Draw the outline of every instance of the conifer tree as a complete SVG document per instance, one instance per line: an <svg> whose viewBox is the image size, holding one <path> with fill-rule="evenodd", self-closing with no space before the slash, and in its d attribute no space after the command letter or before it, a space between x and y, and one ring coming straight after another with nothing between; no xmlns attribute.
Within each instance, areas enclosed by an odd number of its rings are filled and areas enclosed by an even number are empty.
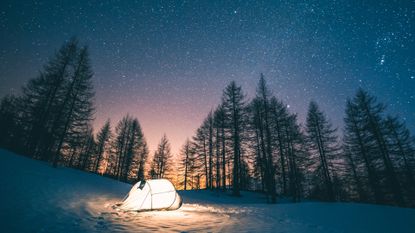
<svg viewBox="0 0 415 233"><path fill-rule="evenodd" d="M113 145L114 149L114 156L111 156L110 169L110 173L118 179L124 181L133 181L143 179L144 169L144 165L148 156L148 150L146 142L139 123L137 119L126 114L118 124L115 130L116 134Z"/></svg>
<svg viewBox="0 0 415 233"><path fill-rule="evenodd" d="M406 201L415 206L415 179L414 175L415 169L415 145L413 140L412 140L410 132L407 128L404 123L399 120L399 118L395 117L388 116L385 121L387 143L393 157L394 162L394 166L397 166L397 172L400 176L398 177L404 188L405 194L407 200Z"/></svg>
<svg viewBox="0 0 415 233"><path fill-rule="evenodd" d="M68 106L63 106L63 101L65 90L70 78L74 72L73 68L78 51L78 41L73 38L62 46L52 59L51 58L44 68L36 78L29 80L28 84L23 87L22 104L21 109L21 119L23 127L26 132L25 137L27 151L34 157L46 160L51 160L52 153L51 148L57 141L56 137L58 129L62 127L64 121L57 122L57 118L58 112L62 111L62 107L66 108Z"/></svg>
<svg viewBox="0 0 415 233"><path fill-rule="evenodd" d="M195 164L197 168L198 171L199 169L199 178L203 178L204 177L205 184L205 188L209 188L209 177L208 150L208 130L206 127L206 119L196 131L196 135L193 138L193 142L196 155L196 159Z"/></svg>
<svg viewBox="0 0 415 233"><path fill-rule="evenodd" d="M194 169L193 163L194 159L194 148L192 148L192 144L190 140L188 139L187 139L180 152L180 157L179 166L180 164L179 170L183 175L183 179L179 181L180 185L182 186L184 190L187 190L190 186L194 185L191 179L192 175L193 177Z"/></svg>
<svg viewBox="0 0 415 233"><path fill-rule="evenodd" d="M243 129L243 124L245 120L245 113L246 109L244 99L245 97L242 91L241 87L237 86L233 80L225 89L223 94L222 101L227 122L229 126L231 133L230 143L232 144L232 152L231 150L233 167L232 170L232 194L236 196L240 196L240 174L241 144Z"/></svg>
<svg viewBox="0 0 415 233"><path fill-rule="evenodd" d="M315 102L310 102L306 123L307 141L310 154L310 158L316 166L312 166L315 172L315 188L322 190L322 195L324 199L335 200L335 194L333 184L334 169L333 168L333 161L336 157L338 153L337 137L335 134L336 131L328 121L323 113L319 109Z"/></svg>
<svg viewBox="0 0 415 233"><path fill-rule="evenodd" d="M165 134L161 139L157 149L154 154L153 160L151 164L151 176L154 178L158 179L165 178L170 178L171 180L171 175L173 167L173 163L171 151L170 146L170 144Z"/></svg>
<svg viewBox="0 0 415 233"><path fill-rule="evenodd" d="M362 89L359 89L354 100L358 110L363 114L362 122L361 123L365 131L367 136L366 140L371 144L371 152L377 162L382 164L382 167L378 167L385 172L383 183L384 182L387 193L391 193L395 202L399 204L403 204L403 197L400 183L397 176L395 165L392 160L390 148L388 146L386 139L386 133L384 127L384 114L385 106L382 104L377 102L376 98L370 95Z"/></svg>
<svg viewBox="0 0 415 233"><path fill-rule="evenodd" d="M215 131L215 150L216 160L215 164L216 172L216 179L215 177L216 183L216 189L222 188L222 190L226 190L226 150L225 125L225 121L223 108L220 104L214 112L213 117L213 124Z"/></svg>
<svg viewBox="0 0 415 233"><path fill-rule="evenodd" d="M112 134L111 129L110 122L111 121L107 120L104 125L98 133L97 136L97 141L96 160L94 165L94 169L93 169L95 173L98 173L102 160L106 157L106 153L108 153L109 147L111 142Z"/></svg>
<svg viewBox="0 0 415 233"><path fill-rule="evenodd" d="M58 129L56 133L57 143L53 158L53 165L56 166L59 161L62 147L68 136L68 132L74 127L82 127L87 124L92 120L92 116L94 109L92 99L94 97L94 93L91 79L93 75L91 66L90 64L88 51L86 47L84 47L79 50L73 65L74 72L65 88L61 107L57 114L52 127Z"/></svg>

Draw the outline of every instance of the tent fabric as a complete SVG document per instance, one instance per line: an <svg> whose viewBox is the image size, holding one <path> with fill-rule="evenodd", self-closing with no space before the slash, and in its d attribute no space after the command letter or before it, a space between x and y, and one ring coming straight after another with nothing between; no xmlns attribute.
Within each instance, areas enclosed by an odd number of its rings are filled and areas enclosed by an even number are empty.
<svg viewBox="0 0 415 233"><path fill-rule="evenodd" d="M139 181L132 187L130 191L124 199L120 207L121 209L128 210L142 211L153 210L174 210L180 208L182 204L182 200L176 191L172 183L166 179L155 179L153 180Z"/></svg>

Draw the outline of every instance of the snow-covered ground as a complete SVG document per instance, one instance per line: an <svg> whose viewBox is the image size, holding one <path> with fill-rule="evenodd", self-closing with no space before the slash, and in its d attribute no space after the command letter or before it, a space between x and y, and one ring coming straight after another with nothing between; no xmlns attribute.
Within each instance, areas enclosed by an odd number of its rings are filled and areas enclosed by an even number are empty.
<svg viewBox="0 0 415 233"><path fill-rule="evenodd" d="M170 232L295 232L356 232L397 233L404 232L415 233L415 209L410 209L362 204L330 203L309 202L308 203L267 205L259 194L245 192L243 197L239 198L230 197L225 194L207 191L180 191L184 201L183 207L176 211L137 212L123 212L113 208L113 204L120 202L131 186L110 179L68 168L53 168L43 162L32 160L0 149L0 162L1 166L0 175L0 232Z"/></svg>

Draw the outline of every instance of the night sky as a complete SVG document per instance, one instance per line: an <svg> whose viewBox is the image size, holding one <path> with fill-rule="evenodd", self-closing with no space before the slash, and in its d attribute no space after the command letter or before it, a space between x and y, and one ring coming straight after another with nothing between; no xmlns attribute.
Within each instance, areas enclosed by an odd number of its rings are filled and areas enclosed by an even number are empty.
<svg viewBox="0 0 415 233"><path fill-rule="evenodd" d="M42 66L66 40L76 35L82 43L89 45L94 74L94 83L96 91L96 112L95 128L100 128L107 118L111 118L113 126L126 112L138 117L152 152L164 132L170 140L176 153L187 137L191 137L209 111L219 103L223 89L232 79L241 85L248 97L252 97L261 72L265 75L273 93L287 104L291 111L299 114L299 118L302 122L310 100L316 100L335 126L341 130L346 98L353 96L360 85L387 105L389 112L400 115L407 123L410 130L415 131L415 2L402 0L394 1L265 1L133 1L50 1L0 1L0 97L10 93L19 93L21 85L37 75Z"/></svg>

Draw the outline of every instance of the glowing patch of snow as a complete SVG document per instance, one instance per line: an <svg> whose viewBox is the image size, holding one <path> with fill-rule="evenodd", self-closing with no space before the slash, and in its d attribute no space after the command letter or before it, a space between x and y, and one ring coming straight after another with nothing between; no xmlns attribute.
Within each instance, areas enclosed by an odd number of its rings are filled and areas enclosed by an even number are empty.
<svg viewBox="0 0 415 233"><path fill-rule="evenodd" d="M168 231L181 232L288 232L298 233L307 232L356 232L397 233L412 232L415 227L415 209L348 203L305 203L268 205L259 193L242 192L243 197L239 198L231 197L225 193L213 191L179 191L184 203L181 209L173 211L134 212L113 208L114 204L121 202L124 195L131 189L130 185L99 176L68 168L53 168L45 163L19 156L4 150L0 150L0 162L3 166L0 170L1 203L0 208L0 232L164 232Z"/></svg>

